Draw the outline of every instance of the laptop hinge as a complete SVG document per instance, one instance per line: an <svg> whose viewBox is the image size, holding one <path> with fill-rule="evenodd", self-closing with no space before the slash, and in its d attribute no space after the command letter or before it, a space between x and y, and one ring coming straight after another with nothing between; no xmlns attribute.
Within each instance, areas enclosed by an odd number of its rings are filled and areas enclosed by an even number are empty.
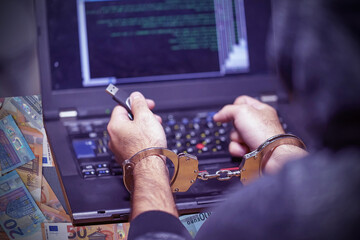
<svg viewBox="0 0 360 240"><path fill-rule="evenodd" d="M60 119L71 118L76 118L78 115L78 111L76 110L62 110L64 111L59 111L59 117Z"/></svg>

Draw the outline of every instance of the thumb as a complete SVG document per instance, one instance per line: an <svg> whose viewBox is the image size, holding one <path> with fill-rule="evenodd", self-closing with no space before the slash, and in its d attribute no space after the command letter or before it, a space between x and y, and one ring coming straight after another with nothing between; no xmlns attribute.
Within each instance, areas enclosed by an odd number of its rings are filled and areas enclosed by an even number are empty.
<svg viewBox="0 0 360 240"><path fill-rule="evenodd" d="M139 92L133 92L130 96L130 101L132 113L134 114L134 117L145 112L148 112L149 110L148 104L144 96Z"/></svg>

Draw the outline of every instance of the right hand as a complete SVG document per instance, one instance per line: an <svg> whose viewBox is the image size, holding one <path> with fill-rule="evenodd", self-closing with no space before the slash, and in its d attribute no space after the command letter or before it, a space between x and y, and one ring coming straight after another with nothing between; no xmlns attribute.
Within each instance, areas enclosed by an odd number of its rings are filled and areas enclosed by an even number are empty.
<svg viewBox="0 0 360 240"><path fill-rule="evenodd" d="M272 107L248 96L239 96L233 104L224 106L218 113L214 115L214 121L221 122L233 122L235 130L231 132L230 137L231 141L229 147L229 152L234 156L241 157L245 154L256 149L269 138L275 135L282 134L284 133L284 131L278 117L276 110Z"/></svg>
<svg viewBox="0 0 360 240"><path fill-rule="evenodd" d="M124 160L128 159L138 152L146 148L155 147L161 147L166 148L167 146L166 138L164 130L161 124L161 118L158 116L153 114L150 109L154 107L155 103L150 100L146 100L142 94L138 92L134 92L130 96L131 107L134 118L133 122L129 119L128 114L124 107L119 105L114 108L107 128L110 138L109 146L111 151L115 154L117 161L121 164Z"/></svg>

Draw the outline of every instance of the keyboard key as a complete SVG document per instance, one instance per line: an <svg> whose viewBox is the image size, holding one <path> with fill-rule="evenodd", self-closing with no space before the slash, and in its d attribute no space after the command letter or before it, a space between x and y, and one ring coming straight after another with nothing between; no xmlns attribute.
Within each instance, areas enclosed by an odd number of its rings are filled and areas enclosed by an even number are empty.
<svg viewBox="0 0 360 240"><path fill-rule="evenodd" d="M73 140L72 144L77 158L79 159L84 158L91 158L95 157L95 153L94 151L96 148L96 144L94 140Z"/></svg>
<svg viewBox="0 0 360 240"><path fill-rule="evenodd" d="M182 138L182 133L178 132L175 134L175 139L178 140Z"/></svg>
<svg viewBox="0 0 360 240"><path fill-rule="evenodd" d="M95 132L91 132L90 134L89 132L89 137L92 138L96 138L97 137L97 133Z"/></svg>
<svg viewBox="0 0 360 240"><path fill-rule="evenodd" d="M168 126L172 126L176 124L176 121L174 119L170 119L167 123Z"/></svg>
<svg viewBox="0 0 360 240"><path fill-rule="evenodd" d="M89 170L93 170L94 169L93 165L84 165L86 166L82 166L81 169L84 171Z"/></svg>
<svg viewBox="0 0 360 240"><path fill-rule="evenodd" d="M91 125L89 124L82 124L80 128L82 133L88 133L93 132L93 129Z"/></svg>
<svg viewBox="0 0 360 240"><path fill-rule="evenodd" d="M170 127L168 126L167 125L164 129L166 134L170 134L172 131Z"/></svg>
<svg viewBox="0 0 360 240"><path fill-rule="evenodd" d="M194 123L200 123L200 118L199 117L195 117L193 120Z"/></svg>
<svg viewBox="0 0 360 240"><path fill-rule="evenodd" d="M86 178L96 177L95 171L93 170L88 170L81 172L83 173L83 177Z"/></svg>
<svg viewBox="0 0 360 240"><path fill-rule="evenodd" d="M204 139L204 143L202 144L206 144L204 145L212 143L212 139L209 137L208 137ZM219 141L219 143L220 143L220 142Z"/></svg>
<svg viewBox="0 0 360 240"><path fill-rule="evenodd" d="M110 175L110 170L107 168L101 168L103 169L98 169L96 170L97 174L97 176L106 176Z"/></svg>
<svg viewBox="0 0 360 240"><path fill-rule="evenodd" d="M183 124L185 125L189 123L189 119L187 118L183 118L182 121Z"/></svg>
<svg viewBox="0 0 360 240"><path fill-rule="evenodd" d="M67 126L68 133L71 135L79 134L80 132L80 128L76 125L71 125Z"/></svg>
<svg viewBox="0 0 360 240"><path fill-rule="evenodd" d="M222 136L219 138L221 142L226 142L227 138L224 136Z"/></svg>
<svg viewBox="0 0 360 240"><path fill-rule="evenodd" d="M190 148L187 148L186 152L187 150L187 153L191 153L190 154L194 152L196 150L192 147L188 147Z"/></svg>
<svg viewBox="0 0 360 240"><path fill-rule="evenodd" d="M97 164L96 167L97 169L108 168L109 165L106 163L100 163L102 164Z"/></svg>
<svg viewBox="0 0 360 240"><path fill-rule="evenodd" d="M224 135L226 132L226 130L222 128L221 127L218 131L220 135Z"/></svg>
<svg viewBox="0 0 360 240"><path fill-rule="evenodd" d="M179 152L177 148L172 148L174 149L170 149L176 154L180 153Z"/></svg>
<svg viewBox="0 0 360 240"><path fill-rule="evenodd" d="M196 146L196 148L200 150L204 148L204 145L202 143L198 143Z"/></svg>
<svg viewBox="0 0 360 240"><path fill-rule="evenodd" d="M212 122L208 122L207 125L207 127L211 129L214 128L214 123Z"/></svg>

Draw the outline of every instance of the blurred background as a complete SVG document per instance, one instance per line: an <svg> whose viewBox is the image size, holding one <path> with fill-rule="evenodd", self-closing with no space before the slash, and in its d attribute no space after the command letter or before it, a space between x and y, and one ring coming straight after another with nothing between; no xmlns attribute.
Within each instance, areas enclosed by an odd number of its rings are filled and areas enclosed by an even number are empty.
<svg viewBox="0 0 360 240"><path fill-rule="evenodd" d="M40 85L37 55L36 36L37 34L33 0L1 0L0 3L0 97L33 95L36 94L40 94Z"/></svg>

